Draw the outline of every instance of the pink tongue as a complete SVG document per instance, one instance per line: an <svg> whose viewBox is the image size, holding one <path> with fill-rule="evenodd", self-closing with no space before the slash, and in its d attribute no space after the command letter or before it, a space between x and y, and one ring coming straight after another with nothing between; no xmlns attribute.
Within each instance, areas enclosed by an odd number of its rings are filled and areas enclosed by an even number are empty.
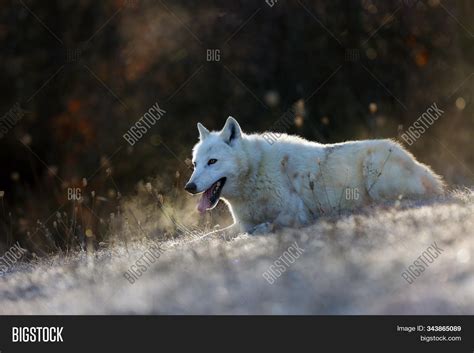
<svg viewBox="0 0 474 353"><path fill-rule="evenodd" d="M211 202L210 200L212 192L212 188L210 188L210 189L204 192L201 197L198 204L198 210L200 213L204 213L205 211L211 207Z"/></svg>

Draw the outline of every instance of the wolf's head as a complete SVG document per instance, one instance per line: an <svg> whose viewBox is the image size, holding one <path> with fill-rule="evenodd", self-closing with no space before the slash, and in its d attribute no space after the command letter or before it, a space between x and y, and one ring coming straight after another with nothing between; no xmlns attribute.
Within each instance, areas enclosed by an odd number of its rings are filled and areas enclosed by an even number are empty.
<svg viewBox="0 0 474 353"><path fill-rule="evenodd" d="M245 155L241 146L243 133L237 121L233 118L229 116L222 130L218 132L211 132L200 123L197 125L199 133L199 137L200 141L193 147L193 159L194 171L189 181L185 186L185 190L193 194L203 193L198 205L199 212L204 212L215 207L221 197L230 197L235 196L238 192L237 187L239 178L241 174L246 172L246 167L243 162L244 156Z"/></svg>

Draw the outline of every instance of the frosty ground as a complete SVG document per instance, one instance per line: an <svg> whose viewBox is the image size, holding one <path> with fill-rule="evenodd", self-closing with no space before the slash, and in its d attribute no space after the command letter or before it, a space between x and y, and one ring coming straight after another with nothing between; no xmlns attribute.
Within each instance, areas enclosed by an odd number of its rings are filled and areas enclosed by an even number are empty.
<svg viewBox="0 0 474 353"><path fill-rule="evenodd" d="M299 229L288 229L262 236L241 235L231 240L209 237L197 239L183 237L160 244L164 251L158 260L132 285L124 278L123 273L155 243L149 239L104 248L91 255L84 252L68 256L56 256L41 260L18 264L0 280L0 314L474 314L474 197L472 191L467 190L437 201L418 203L399 202L392 204L367 208L357 213L323 218L310 227ZM295 242L305 251L273 284L267 283L262 274ZM437 259L410 285L400 275L434 242L443 250Z"/></svg>

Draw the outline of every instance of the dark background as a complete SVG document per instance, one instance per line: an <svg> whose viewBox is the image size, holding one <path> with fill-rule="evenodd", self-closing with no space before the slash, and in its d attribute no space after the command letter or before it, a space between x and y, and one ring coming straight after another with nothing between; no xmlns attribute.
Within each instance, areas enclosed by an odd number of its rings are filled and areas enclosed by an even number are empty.
<svg viewBox="0 0 474 353"><path fill-rule="evenodd" d="M294 123L287 131L324 143L367 138L396 138L434 103L446 113L408 149L445 178L450 186L472 185L474 162L472 138L474 132L473 105L474 48L473 3L468 0L446 1L367 1L277 1L272 7L264 1L91 1L17 1L1 1L0 16L0 98L1 114L5 114L18 103L24 111L24 117L0 139L0 189L1 193L0 243L8 246L18 239L23 246L42 253L85 246L87 237L94 248L108 237L112 220L123 212L121 199L136 192L139 181L150 181L168 203L181 207L178 200L185 198L182 187L191 172L186 161L197 138L196 122L201 122L210 129L220 129L229 115L236 116L245 132L262 132L272 127L285 111L294 108L297 113ZM167 113L133 148L121 137L155 102ZM68 200L68 188L81 188L82 202ZM208 52L218 49L221 57L216 61L208 61Z"/></svg>

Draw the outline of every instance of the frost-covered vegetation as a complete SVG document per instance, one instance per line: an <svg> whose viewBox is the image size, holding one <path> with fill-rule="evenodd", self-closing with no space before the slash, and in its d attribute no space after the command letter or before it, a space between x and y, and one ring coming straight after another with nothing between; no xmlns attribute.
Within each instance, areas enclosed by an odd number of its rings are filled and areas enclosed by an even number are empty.
<svg viewBox="0 0 474 353"><path fill-rule="evenodd" d="M355 214L328 217L307 228L285 230L263 236L241 235L233 239L210 237L198 238L184 234L174 239L160 240L152 237L106 246L102 249L91 253L83 252L66 255L58 255L17 265L0 281L0 314L131 314L187 313L337 314L474 314L474 275L472 271L474 258L474 195L472 191L465 190L453 193L445 199L426 203L399 202L365 209ZM295 241L304 251L273 284L269 284L262 275ZM443 251L412 284L407 283L401 275L434 241ZM153 244L158 244L163 251L159 257L133 285L122 276Z"/></svg>

